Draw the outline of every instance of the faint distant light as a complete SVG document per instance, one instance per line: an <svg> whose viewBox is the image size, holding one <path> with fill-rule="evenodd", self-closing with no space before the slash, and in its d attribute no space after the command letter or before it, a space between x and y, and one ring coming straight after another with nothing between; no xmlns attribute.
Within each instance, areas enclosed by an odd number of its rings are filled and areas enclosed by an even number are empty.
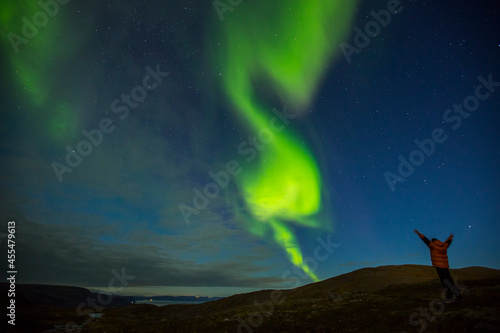
<svg viewBox="0 0 500 333"><path fill-rule="evenodd" d="M469 225L469 228L471 228L471 225Z"/></svg>

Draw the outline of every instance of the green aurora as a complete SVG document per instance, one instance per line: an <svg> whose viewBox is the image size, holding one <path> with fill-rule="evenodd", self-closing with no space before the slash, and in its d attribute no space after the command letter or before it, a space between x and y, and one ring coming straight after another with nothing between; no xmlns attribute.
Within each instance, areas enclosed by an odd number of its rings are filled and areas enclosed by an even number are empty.
<svg viewBox="0 0 500 333"><path fill-rule="evenodd" d="M250 126L250 130L255 133L267 126L270 115L264 101L259 97L263 93L255 88L256 83L266 82L267 94L280 99L283 104L292 106L295 112L301 112L310 104L323 75L338 51L337 46L348 33L357 6L357 1L323 1L313 2L300 0L277 2L259 0L246 2L224 13L224 20L216 23L224 26L221 35L215 36L218 40L211 40L214 45L219 43L216 67L223 75L223 86L238 116ZM298 225L316 228L329 228L316 216L321 208L321 175L314 157L304 140L289 126L283 131L275 134L273 139L260 154L260 160L241 175L238 185L250 214L249 231L256 235L263 235L263 224L267 224L272 232L274 240L284 248L291 262L317 281L317 277L304 262L297 238L289 224L291 220Z"/></svg>
<svg viewBox="0 0 500 333"><path fill-rule="evenodd" d="M1 40L3 52L7 55L10 72L5 74L12 76L17 84L14 88L23 98L30 113L30 118L39 119L38 124L43 127L40 132L47 133L54 140L66 140L76 134L79 117L69 102L53 97L53 79L55 70L60 70L59 65L61 61L70 57L74 50L58 48L58 43L63 37L61 27L64 23L64 5L50 8L52 16L46 13L37 1L20 1L6 0L0 6L0 25L3 30Z"/></svg>
<svg viewBox="0 0 500 333"><path fill-rule="evenodd" d="M301 0L287 1L285 6L282 2L269 2L258 0L243 2L231 12L224 12L225 20L216 22L216 32L210 36L210 43L217 51L215 68L223 74L223 86L238 116L255 132L266 127L270 116L269 107L255 87L255 82L266 82L267 94L292 107L294 112L301 112L309 106L328 64L336 57L336 47L348 33L357 3L353 1L308 2ZM304 264L301 249L290 223L313 228L328 228L325 222L315 216L321 210L321 175L316 160L304 140L289 126L283 131L275 134L273 139L260 154L260 160L238 178L238 185L250 213L249 232L261 236L264 224L272 231L274 240L283 247L292 263L306 272L313 280L317 280L316 275ZM55 17L48 17L47 24L40 27L34 37L28 38L26 43L19 44L17 53L13 50L11 32L22 37L23 17L32 22L35 14L41 11L38 3L7 1L1 5L0 23L4 30L2 39L3 49L10 53L9 60L12 76L17 78L19 92L25 96L25 100L34 116L44 111L43 116L46 120L40 123L53 140L65 140L77 134L79 117L68 101L56 99L51 95L51 84L46 79L59 61L68 58L75 50L58 50L55 36L59 36L64 20L62 4Z"/></svg>

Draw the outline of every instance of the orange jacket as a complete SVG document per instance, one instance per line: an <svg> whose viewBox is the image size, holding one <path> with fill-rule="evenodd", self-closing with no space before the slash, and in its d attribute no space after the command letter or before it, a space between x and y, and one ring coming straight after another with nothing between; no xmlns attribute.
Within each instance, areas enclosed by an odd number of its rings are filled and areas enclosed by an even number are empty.
<svg viewBox="0 0 500 333"><path fill-rule="evenodd" d="M447 251L448 247L451 245L452 237L451 235L444 243L438 240L429 241L423 234L419 234L420 237L428 246L430 250L432 264L434 267L445 268L449 268L449 264L448 260Z"/></svg>

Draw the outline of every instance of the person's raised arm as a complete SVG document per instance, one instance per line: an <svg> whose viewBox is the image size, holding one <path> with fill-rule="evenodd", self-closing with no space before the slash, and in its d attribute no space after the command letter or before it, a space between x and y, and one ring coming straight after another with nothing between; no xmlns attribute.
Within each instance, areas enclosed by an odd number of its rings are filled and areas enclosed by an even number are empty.
<svg viewBox="0 0 500 333"><path fill-rule="evenodd" d="M417 230L415 229L414 231L422 240L426 245L429 245L430 243L430 241L422 234Z"/></svg>
<svg viewBox="0 0 500 333"><path fill-rule="evenodd" d="M448 245L448 246L451 245L452 240L454 235L452 234L450 234L450 235L446 241L444 242L449 244Z"/></svg>

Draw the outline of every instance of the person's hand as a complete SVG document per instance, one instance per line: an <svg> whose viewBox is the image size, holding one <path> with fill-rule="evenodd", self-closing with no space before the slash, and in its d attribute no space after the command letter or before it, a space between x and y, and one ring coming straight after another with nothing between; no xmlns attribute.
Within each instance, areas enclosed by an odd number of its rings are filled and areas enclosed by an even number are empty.
<svg viewBox="0 0 500 333"><path fill-rule="evenodd" d="M454 237L453 232L451 235L450 233L450 238L453 238Z"/></svg>
<svg viewBox="0 0 500 333"><path fill-rule="evenodd" d="M420 234L418 230L415 229L414 231L418 236Z"/></svg>

